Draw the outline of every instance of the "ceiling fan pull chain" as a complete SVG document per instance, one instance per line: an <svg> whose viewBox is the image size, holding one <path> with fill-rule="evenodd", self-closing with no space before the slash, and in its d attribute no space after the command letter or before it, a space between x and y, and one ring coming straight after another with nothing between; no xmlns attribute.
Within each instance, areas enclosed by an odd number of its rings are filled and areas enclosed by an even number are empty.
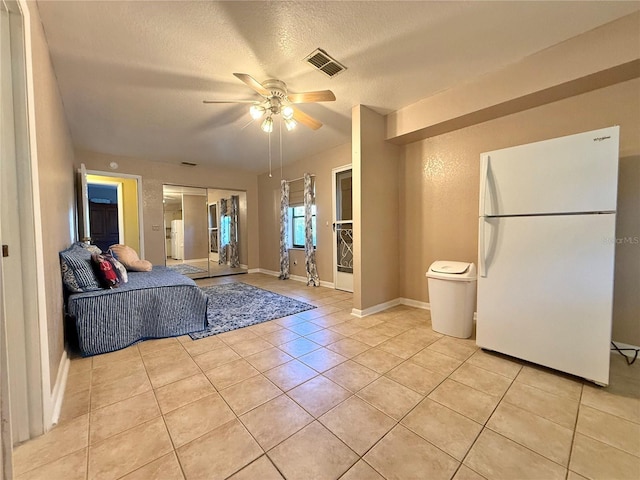
<svg viewBox="0 0 640 480"><path fill-rule="evenodd" d="M272 178L272 166L271 147L271 132L268 133L269 149L269 177Z"/></svg>
<svg viewBox="0 0 640 480"><path fill-rule="evenodd" d="M282 120L280 120L279 125L279 133L280 153L280 161L281 179L282 181L283 175L283 162L282 141Z"/></svg>

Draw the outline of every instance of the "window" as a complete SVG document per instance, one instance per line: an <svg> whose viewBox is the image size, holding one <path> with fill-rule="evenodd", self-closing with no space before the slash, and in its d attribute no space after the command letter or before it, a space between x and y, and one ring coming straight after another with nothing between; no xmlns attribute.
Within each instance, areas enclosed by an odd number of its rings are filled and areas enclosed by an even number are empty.
<svg viewBox="0 0 640 480"><path fill-rule="evenodd" d="M290 247L295 248L305 248L305 227L304 206L295 206L289 208L289 231ZM316 247L316 205L311 205L312 221L312 236L313 246Z"/></svg>
<svg viewBox="0 0 640 480"><path fill-rule="evenodd" d="M230 216L224 214L221 219L220 237L221 241L221 246L223 247L229 244L230 242L231 218Z"/></svg>

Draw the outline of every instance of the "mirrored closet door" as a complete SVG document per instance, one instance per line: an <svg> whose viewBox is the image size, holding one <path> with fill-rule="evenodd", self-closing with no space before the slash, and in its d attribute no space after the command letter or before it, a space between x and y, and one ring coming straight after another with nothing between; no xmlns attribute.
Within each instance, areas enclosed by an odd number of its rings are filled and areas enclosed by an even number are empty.
<svg viewBox="0 0 640 480"><path fill-rule="evenodd" d="M163 185L163 194L166 265L192 278L227 275L247 272L247 258L248 254L246 238L246 193L241 191L169 185Z"/></svg>

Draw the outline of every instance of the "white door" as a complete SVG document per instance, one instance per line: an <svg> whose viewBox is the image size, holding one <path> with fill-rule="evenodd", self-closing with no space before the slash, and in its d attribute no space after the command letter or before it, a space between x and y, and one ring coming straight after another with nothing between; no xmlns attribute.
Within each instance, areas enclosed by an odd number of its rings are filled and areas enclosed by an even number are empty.
<svg viewBox="0 0 640 480"><path fill-rule="evenodd" d="M480 223L477 322L477 344L481 347L503 353L604 384L608 384L613 292L615 214L583 215L481 218Z"/></svg>
<svg viewBox="0 0 640 480"><path fill-rule="evenodd" d="M595 212L616 211L617 194L619 126L498 150L481 155L480 216L536 214L551 214L575 212Z"/></svg>
<svg viewBox="0 0 640 480"><path fill-rule="evenodd" d="M0 474L3 479L12 478L12 432L10 404L8 361L5 320L5 292L3 284L3 267L4 261L0 261L0 444L0 459ZM8 31L8 14L3 4L0 4L0 51L3 66L2 70L0 103L4 103L7 95L13 90L8 86L4 65L5 61L10 61L10 53L7 49L9 44ZM6 119L3 115L0 121L1 128L0 143L0 202L2 202L2 211L0 211L0 218L4 224L5 211L6 179L4 173L6 160L4 155L8 153L7 139L5 135L13 134L13 127L10 133L6 131ZM2 244L2 257L5 253L5 240L0 224L0 240ZM13 124L13 119L11 119L11 127Z"/></svg>
<svg viewBox="0 0 640 480"><path fill-rule="evenodd" d="M41 326L38 309L40 292L37 278L34 200L29 142L25 66L25 53L23 41L22 16L18 6L12 2L1 2L0 7L0 52L2 67L0 71L0 185L0 238L2 245L2 270L3 280L0 295L2 314L7 342L7 361L8 383L13 443L20 442L43 432L44 391L48 395L48 371L44 372L40 354L43 348L40 342ZM2 402L6 402L5 392L3 384ZM3 431L5 415L3 410Z"/></svg>
<svg viewBox="0 0 640 480"><path fill-rule="evenodd" d="M336 289L353 292L353 244L352 172L351 166L337 168L333 170L333 202L334 220L333 224L334 230L333 254L334 262L334 284Z"/></svg>

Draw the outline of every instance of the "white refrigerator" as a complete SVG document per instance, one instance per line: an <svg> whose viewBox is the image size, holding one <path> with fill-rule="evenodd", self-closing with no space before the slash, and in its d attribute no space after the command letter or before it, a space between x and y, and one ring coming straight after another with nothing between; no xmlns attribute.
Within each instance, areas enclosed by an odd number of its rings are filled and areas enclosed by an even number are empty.
<svg viewBox="0 0 640 480"><path fill-rule="evenodd" d="M182 260L184 257L184 235L183 220L176 219L171 221L171 259Z"/></svg>
<svg viewBox="0 0 640 480"><path fill-rule="evenodd" d="M616 209L617 195L619 126L597 130L481 154L477 324L477 342L478 346L588 379L600 385L608 385L612 316Z"/></svg>

